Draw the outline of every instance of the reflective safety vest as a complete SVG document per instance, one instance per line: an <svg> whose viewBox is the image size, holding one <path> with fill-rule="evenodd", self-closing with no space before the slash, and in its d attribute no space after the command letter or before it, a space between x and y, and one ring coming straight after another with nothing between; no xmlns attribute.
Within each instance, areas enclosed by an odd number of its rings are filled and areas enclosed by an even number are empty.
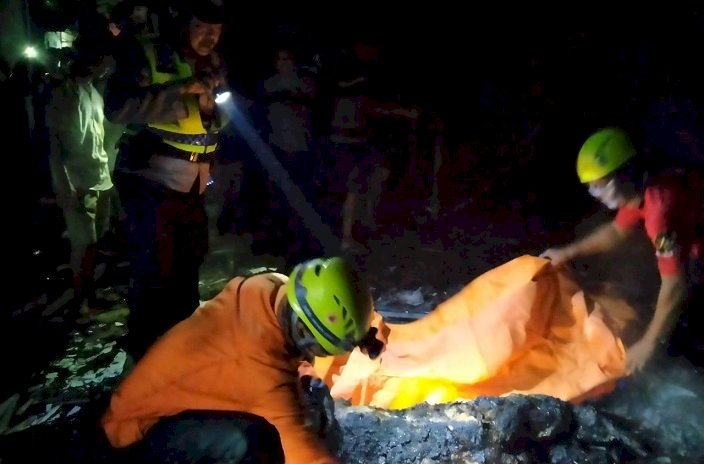
<svg viewBox="0 0 704 464"><path fill-rule="evenodd" d="M207 153L214 152L217 148L218 132L209 132L203 127L197 95L183 95L187 110L187 117L174 122L164 123L152 123L148 124L150 131L160 136L164 143L186 152ZM149 67L152 84L162 84L187 79L193 75L190 65L175 52L172 53L172 64L173 73L167 73L159 70L159 59L154 44L148 41L143 41L143 46Z"/></svg>

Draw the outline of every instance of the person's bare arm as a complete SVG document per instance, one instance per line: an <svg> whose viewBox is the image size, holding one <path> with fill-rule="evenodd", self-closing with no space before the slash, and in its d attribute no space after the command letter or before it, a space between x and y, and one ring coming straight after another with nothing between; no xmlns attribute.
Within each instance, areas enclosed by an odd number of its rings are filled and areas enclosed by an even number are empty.
<svg viewBox="0 0 704 464"><path fill-rule="evenodd" d="M576 258L602 253L613 249L628 236L628 232L618 227L615 223L611 222L598 228L587 236L570 244L563 247L555 248L549 248L539 256L550 259L554 265L560 265Z"/></svg>
<svg viewBox="0 0 704 464"><path fill-rule="evenodd" d="M626 367L629 372L636 372L642 369L651 357L659 340L671 333L680 312L681 305L686 295L686 279L683 272L676 275L661 276L661 284L656 304L655 313L642 338L628 349L626 363Z"/></svg>
<svg viewBox="0 0 704 464"><path fill-rule="evenodd" d="M661 285L657 300L655 313L644 336L653 340L657 340L670 332L675 322L678 310L686 295L686 280L683 274L669 276L663 276L661 279Z"/></svg>

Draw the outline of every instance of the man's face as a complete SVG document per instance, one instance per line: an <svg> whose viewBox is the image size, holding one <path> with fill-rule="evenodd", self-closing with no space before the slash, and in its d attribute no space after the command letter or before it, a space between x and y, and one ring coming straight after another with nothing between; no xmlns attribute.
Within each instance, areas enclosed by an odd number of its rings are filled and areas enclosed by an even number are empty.
<svg viewBox="0 0 704 464"><path fill-rule="evenodd" d="M277 71L281 74L290 74L294 72L294 61L292 55L287 51L283 50L278 52L275 58L275 66Z"/></svg>
<svg viewBox="0 0 704 464"><path fill-rule="evenodd" d="M618 187L619 187L618 182L615 178L611 177L612 178L600 179L589 183L588 188L590 194L601 202L610 209L614 210L619 208L625 204L627 200Z"/></svg>
<svg viewBox="0 0 704 464"><path fill-rule="evenodd" d="M329 355L317 341L308 327L298 318L294 318L294 322L291 327L292 337L297 347L303 354L306 359L312 359L315 357L327 357Z"/></svg>
<svg viewBox="0 0 704 464"><path fill-rule="evenodd" d="M139 25L145 24L147 20L148 8L145 6L138 6L140 5L134 7L131 17L134 24Z"/></svg>
<svg viewBox="0 0 704 464"><path fill-rule="evenodd" d="M194 17L189 24L189 35L191 47L198 55L205 56L211 53L219 41L222 30L222 24L212 24L204 22Z"/></svg>

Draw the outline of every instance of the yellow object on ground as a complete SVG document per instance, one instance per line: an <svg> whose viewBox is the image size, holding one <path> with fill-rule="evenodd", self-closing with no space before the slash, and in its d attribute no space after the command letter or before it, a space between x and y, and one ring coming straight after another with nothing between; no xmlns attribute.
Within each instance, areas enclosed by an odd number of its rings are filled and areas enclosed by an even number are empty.
<svg viewBox="0 0 704 464"><path fill-rule="evenodd" d="M384 353L377 360L370 360L357 349L349 355L316 359L315 372L330 385L332 397L352 400L353 404L398 409L424 402L439 403L472 399L484 395L503 395L512 393L543 394L574 402L610 389L617 379L625 375L625 351L622 343L605 324L599 311L588 312L583 292L577 285L552 267L548 260L527 255L515 259L482 275L422 319L406 324L386 324L377 314L376 324L387 341Z"/></svg>

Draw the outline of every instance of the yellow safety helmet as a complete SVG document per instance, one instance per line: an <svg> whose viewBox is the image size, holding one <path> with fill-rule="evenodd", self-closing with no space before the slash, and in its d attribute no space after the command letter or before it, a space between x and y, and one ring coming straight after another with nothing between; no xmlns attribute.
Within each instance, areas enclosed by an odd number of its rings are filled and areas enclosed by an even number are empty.
<svg viewBox="0 0 704 464"><path fill-rule="evenodd" d="M599 130L589 137L580 149L577 160L577 173L582 183L588 183L602 178L614 172L635 156L636 151L627 134L624 130L614 127L610 127Z"/></svg>
<svg viewBox="0 0 704 464"><path fill-rule="evenodd" d="M358 273L349 262L338 256L327 259L315 259L304 262L295 267L290 276L287 291L288 302L297 316L308 328L322 348L330 355L336 355L351 351L362 342L370 329L373 312L373 302L371 294Z"/></svg>

